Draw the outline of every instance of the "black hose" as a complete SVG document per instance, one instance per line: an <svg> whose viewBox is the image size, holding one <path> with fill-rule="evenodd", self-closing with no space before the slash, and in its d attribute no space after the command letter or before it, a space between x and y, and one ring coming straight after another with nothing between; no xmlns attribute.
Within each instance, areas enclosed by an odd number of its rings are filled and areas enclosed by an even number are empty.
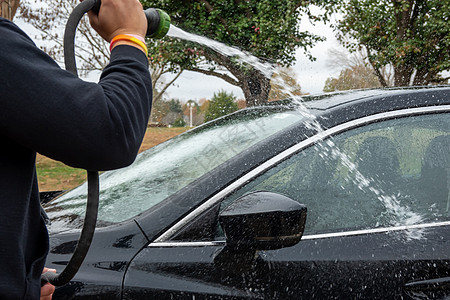
<svg viewBox="0 0 450 300"><path fill-rule="evenodd" d="M99 201L99 179L97 171L87 171L88 181L88 192L86 213L82 230L75 250L69 262L60 274L49 272L44 273L41 277L41 286L48 282L56 286L61 286L67 284L75 276L86 256L93 238L97 217ZM91 9L97 14L100 8L101 0L85 0L76 6L70 15L65 28L64 39L64 57L66 70L67 70L78 76L76 64L75 51L75 36L77 27L83 15ZM147 36L153 38L161 38L167 34L170 26L170 18L164 11L157 9L150 8L144 11L147 19Z"/></svg>
<svg viewBox="0 0 450 300"><path fill-rule="evenodd" d="M88 181L88 191L87 204L84 224L75 250L69 262L60 274L49 272L44 273L41 277L41 285L42 285L48 282L55 286L61 286L67 284L77 273L88 252L94 233L96 224L99 200L99 179L97 171L87 171Z"/></svg>
<svg viewBox="0 0 450 300"><path fill-rule="evenodd" d="M93 238L96 225L99 201L99 176L97 171L87 171L88 188L87 205L83 227L75 250L69 262L60 274L49 272L42 274L41 279L41 285L48 282L55 286L61 286L67 284L75 276L86 256ZM65 30L64 39L64 54L66 70L70 71L77 76L77 69L76 65L74 45L76 29L79 22L85 13L94 7L99 2L96 0L83 0L73 11L69 17Z"/></svg>
<svg viewBox="0 0 450 300"><path fill-rule="evenodd" d="M69 262L60 274L49 272L44 273L41 278L41 285L48 282L55 286L61 286L67 284L77 273L88 252L94 233L96 224L99 200L99 179L97 171L87 171L88 181L88 191L87 204L84 224L75 250Z"/></svg>
<svg viewBox="0 0 450 300"><path fill-rule="evenodd" d="M78 76L77 71L76 63L74 46L76 30L79 23L84 14L93 8L99 5L100 1L94 0L85 0L76 6L70 15L66 24L64 36L64 58L66 70L67 70Z"/></svg>

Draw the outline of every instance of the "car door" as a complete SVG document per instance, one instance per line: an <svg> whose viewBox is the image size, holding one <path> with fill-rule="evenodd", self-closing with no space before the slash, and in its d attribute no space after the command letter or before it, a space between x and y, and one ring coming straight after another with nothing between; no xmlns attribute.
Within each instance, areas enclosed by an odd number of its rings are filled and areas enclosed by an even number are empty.
<svg viewBox="0 0 450 300"><path fill-rule="evenodd" d="M450 125L449 106L437 108L418 108L380 114L353 121L328 130L285 151L238 180L209 200L139 253L130 264L124 283L124 300L139 297L152 297L156 299L259 299L364 298L373 299L418 298L449 298L450 256L450 189ZM218 223L218 215L231 203L246 194L258 190L269 191L285 195L307 206L308 214L303 239L294 246L275 250L230 252L226 245L226 239Z"/></svg>

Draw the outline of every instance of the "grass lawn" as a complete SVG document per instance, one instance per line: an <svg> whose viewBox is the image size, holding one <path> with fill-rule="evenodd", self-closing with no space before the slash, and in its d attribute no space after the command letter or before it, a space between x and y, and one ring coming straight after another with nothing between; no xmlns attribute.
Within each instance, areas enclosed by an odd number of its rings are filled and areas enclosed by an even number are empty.
<svg viewBox="0 0 450 300"><path fill-rule="evenodd" d="M75 187L82 183L86 180L86 171L81 169L72 168L58 161L55 161L44 156L38 154L36 161L37 172L40 191L65 190ZM140 152L144 151L177 135L189 129L188 127L174 128L164 128L152 127L147 129L147 131L140 149Z"/></svg>

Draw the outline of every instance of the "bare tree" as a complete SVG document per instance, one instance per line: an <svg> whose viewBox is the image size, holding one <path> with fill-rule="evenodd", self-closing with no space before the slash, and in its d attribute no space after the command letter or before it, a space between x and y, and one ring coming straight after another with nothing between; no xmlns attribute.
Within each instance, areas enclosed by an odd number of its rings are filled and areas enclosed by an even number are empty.
<svg viewBox="0 0 450 300"><path fill-rule="evenodd" d="M65 25L70 14L77 4L79 4L79 0L40 0L38 3L27 0L21 4L21 8L18 17L23 19L39 31L39 36L33 37L45 42L41 48L59 63L63 64L63 34ZM109 44L101 38L89 24L88 16L84 16L81 20L78 26L75 45L75 53L79 72L82 76L86 76L89 72L97 70L103 70L109 62L110 58ZM150 61L150 69L152 77L153 98L153 102L158 101L163 95L169 86L175 82L184 70L180 69L176 70L168 66L167 61ZM168 73L176 73L175 77L168 82L164 82L163 75Z"/></svg>
<svg viewBox="0 0 450 300"><path fill-rule="evenodd" d="M20 3L20 0L0 0L0 17L7 18L5 19L13 20L14 17L17 9Z"/></svg>
<svg viewBox="0 0 450 300"><path fill-rule="evenodd" d="M154 103L160 100L168 88L182 75L183 69L177 72L175 76L171 80L167 82L164 81L164 75L172 72L166 65L162 64L155 64L150 68L152 81L153 97L153 103Z"/></svg>
<svg viewBox="0 0 450 300"><path fill-rule="evenodd" d="M272 76L271 83L271 87L269 95L269 101L299 96L303 95L300 84L297 82L296 77L295 71L290 67L278 67Z"/></svg>
<svg viewBox="0 0 450 300"><path fill-rule="evenodd" d="M366 65L357 65L357 66L346 68L341 71L338 78L328 78L325 83L323 91L328 92L346 90L356 89L371 88L381 87L380 83L372 68Z"/></svg>
<svg viewBox="0 0 450 300"><path fill-rule="evenodd" d="M40 32L40 35L35 37L45 42L41 48L59 63L63 63L63 37L64 27L71 12L79 2L78 0L42 0L37 3L29 1L23 1L20 12L18 16L30 24ZM109 63L109 53L108 44L92 29L86 16L80 20L77 32L75 47L78 69L82 75L94 70L101 70Z"/></svg>
<svg viewBox="0 0 450 300"><path fill-rule="evenodd" d="M332 48L328 50L327 66L332 69L339 70L355 70L360 71L364 70L364 73L370 75L369 69L373 71L371 72L377 77L379 82L381 86L394 86L394 70L391 65L386 65L380 68L375 68L371 63L368 58L367 50L363 46L355 51L350 52L346 49L342 48ZM372 77L368 81L373 82Z"/></svg>

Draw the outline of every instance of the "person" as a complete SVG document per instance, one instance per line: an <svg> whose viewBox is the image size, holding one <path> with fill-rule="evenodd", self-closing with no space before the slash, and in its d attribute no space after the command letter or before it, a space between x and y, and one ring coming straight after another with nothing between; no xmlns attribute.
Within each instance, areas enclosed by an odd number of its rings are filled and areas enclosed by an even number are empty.
<svg viewBox="0 0 450 300"><path fill-rule="evenodd" d="M0 299L39 299L50 299L55 288L48 285L40 288L40 279L49 247L48 235L44 222L41 218L38 187L35 164L36 152L75 167L91 170L108 170L123 167L133 163L144 135L151 109L152 90L145 44L137 42L145 36L147 25L142 6L137 0L103 0L97 16L90 11L89 16L92 27L107 41L115 41L111 48L110 64L103 70L99 83L85 82L69 72L61 69L50 57L37 48L30 38L11 21L13 16L8 19L0 18L0 140L0 251ZM5 16L5 2L15 3L20 0L1 0L1 16ZM8 13L15 12L14 7L8 6Z"/></svg>

